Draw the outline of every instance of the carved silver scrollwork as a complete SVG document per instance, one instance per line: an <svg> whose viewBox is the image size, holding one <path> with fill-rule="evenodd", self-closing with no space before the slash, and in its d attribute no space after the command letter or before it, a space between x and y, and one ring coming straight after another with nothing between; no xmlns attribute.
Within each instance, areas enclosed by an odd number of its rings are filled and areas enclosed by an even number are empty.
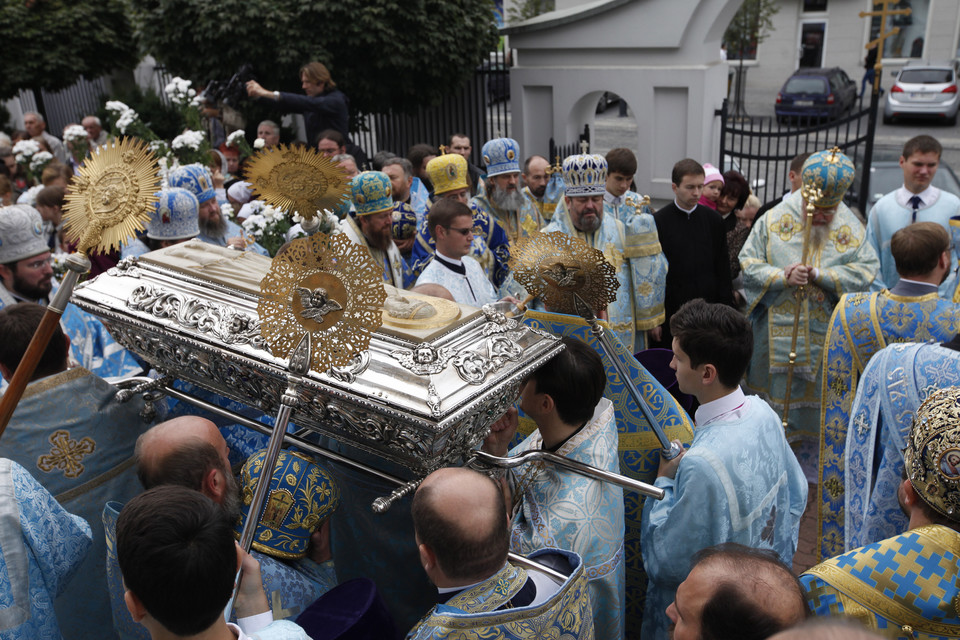
<svg viewBox="0 0 960 640"><path fill-rule="evenodd" d="M136 278L140 278L140 272L137 257L130 257L120 260L116 266L108 269L107 273L112 276L126 276Z"/></svg>
<svg viewBox="0 0 960 640"><path fill-rule="evenodd" d="M454 357L453 362L454 368L463 380L471 384L481 385L488 375L500 369L509 361L517 361L522 357L523 348L505 336L494 336L486 340L485 347L489 356L473 351L467 351L461 352Z"/></svg>
<svg viewBox="0 0 960 640"><path fill-rule="evenodd" d="M183 328L192 329L204 334L209 334L226 344L247 344L258 349L266 349L266 344L260 332L260 321L256 316L240 312L228 307L177 293L166 291L162 288L150 285L139 285L130 295L126 304L131 310L144 311L158 318L169 318Z"/></svg>
<svg viewBox="0 0 960 640"><path fill-rule="evenodd" d="M336 379L349 384L353 384L359 375L363 373L368 367L370 363L370 356L369 351L365 350L354 355L350 362L345 367L331 367L326 373Z"/></svg>
<svg viewBox="0 0 960 640"><path fill-rule="evenodd" d="M423 455L428 453L428 448L419 434L407 427L388 423L383 417L361 410L347 407L338 402L329 402L327 406L327 419L339 428L372 441L382 443L393 449L400 451L408 455L414 454Z"/></svg>
<svg viewBox="0 0 960 640"><path fill-rule="evenodd" d="M434 348L431 344L424 343L413 349L400 349L392 351L390 355L399 361L402 366L417 375L439 374L445 367L447 363L455 354L455 349L447 347Z"/></svg>
<svg viewBox="0 0 960 640"><path fill-rule="evenodd" d="M439 417L442 415L441 408L441 400L436 387L432 382L428 384L428 393L427 404L431 410L433 417Z"/></svg>
<svg viewBox="0 0 960 640"><path fill-rule="evenodd" d="M502 368L507 361L517 361L522 357L523 351L522 347L508 338L503 336L496 336L487 339L486 344L489 354L496 365L496 369Z"/></svg>

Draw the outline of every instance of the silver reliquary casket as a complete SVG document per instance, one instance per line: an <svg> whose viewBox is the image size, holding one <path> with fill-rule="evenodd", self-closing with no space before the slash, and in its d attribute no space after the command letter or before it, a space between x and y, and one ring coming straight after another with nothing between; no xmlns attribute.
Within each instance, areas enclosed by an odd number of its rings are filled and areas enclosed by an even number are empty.
<svg viewBox="0 0 960 640"><path fill-rule="evenodd" d="M439 467L456 463L483 440L489 426L514 403L522 380L563 348L556 337L527 327L487 306L482 310L433 297L416 295L384 285L388 295L383 312L383 326L373 334L368 350L358 353L347 366L309 372L301 387L301 401L292 418L298 427L317 431L344 444L372 454L421 476ZM100 317L116 340L159 371L272 414L276 411L287 384L287 360L273 355L261 334L258 306L261 281L270 268L271 259L248 252L238 252L194 240L122 261L117 267L77 287L71 302Z"/></svg>

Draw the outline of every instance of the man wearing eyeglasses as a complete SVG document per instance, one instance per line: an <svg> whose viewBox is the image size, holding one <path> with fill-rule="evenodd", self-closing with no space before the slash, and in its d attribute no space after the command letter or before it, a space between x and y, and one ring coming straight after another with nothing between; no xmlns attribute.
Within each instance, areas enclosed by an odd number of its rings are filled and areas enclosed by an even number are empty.
<svg viewBox="0 0 960 640"><path fill-rule="evenodd" d="M15 205L0 208L0 308L23 302L32 302L46 305L53 286L53 274L51 254L43 233L42 219L38 211L29 205ZM70 340L70 353L75 362L101 377L126 376L140 372L142 368L129 352L115 342L98 319L68 304L61 320L61 326Z"/></svg>
<svg viewBox="0 0 960 640"><path fill-rule="evenodd" d="M470 255L474 238L473 229L473 213L468 206L453 198L441 198L431 209L427 217L427 225L436 245L435 254L416 281L417 286L424 284L438 284L447 289L456 302L478 307L497 301L497 293L480 264Z"/></svg>

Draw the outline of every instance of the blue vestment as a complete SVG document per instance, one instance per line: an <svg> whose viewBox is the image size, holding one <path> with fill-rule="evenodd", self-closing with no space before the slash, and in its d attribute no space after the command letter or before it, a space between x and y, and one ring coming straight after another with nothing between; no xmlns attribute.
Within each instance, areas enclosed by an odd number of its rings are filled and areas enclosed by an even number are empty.
<svg viewBox="0 0 960 640"><path fill-rule="evenodd" d="M623 491L619 486L586 477L560 467L542 463L530 463L512 471L512 484L516 506L511 528L511 550L525 555L542 548L561 548L578 553L583 559L588 580L596 637L613 640L624 637L625 574L623 553L624 533ZM561 445L554 453L607 471L618 472L617 433L613 404L602 398L592 417L581 430ZM538 429L511 451L510 456L542 448L542 438Z"/></svg>
<svg viewBox="0 0 960 640"><path fill-rule="evenodd" d="M879 541L905 530L909 523L899 507L897 495L904 467L903 454L916 410L931 390L960 385L960 352L933 344L894 344L878 352L867 365L863 373L852 409L844 456L846 466L843 484L833 483L845 490L842 502L845 540L831 541L834 548L844 545L849 549Z"/></svg>
<svg viewBox="0 0 960 640"><path fill-rule="evenodd" d="M487 278L498 288L503 284L509 273L510 246L506 233L503 228L495 219L478 208L475 203L471 202L471 210L473 214L473 229L474 237L470 254L483 268ZM419 228L412 252L410 268L414 277L418 277L435 254L435 242L424 219Z"/></svg>
<svg viewBox="0 0 960 640"><path fill-rule="evenodd" d="M894 259L891 252L890 244L893 233L913 222L929 221L937 223L949 230L950 218L960 212L960 200L957 196L934 187L939 196L933 203L918 210L914 221L912 208L903 206L896 200L899 189L885 195L878 200L870 211L867 218L867 240L875 250L880 262L880 268L871 286L871 291L893 288L899 279ZM952 297L957 284L957 274L952 270L940 287L940 295L948 299Z"/></svg>
<svg viewBox="0 0 960 640"><path fill-rule="evenodd" d="M527 311L522 321L525 325L557 335L574 337L595 348L603 362L607 380L603 396L613 403L619 435L618 449L620 473L634 479L652 484L656 478L660 457L660 445L643 412L627 389L611 358L620 358L634 383L669 439L678 439L687 446L694 438L691 418L671 394L652 376L620 342L612 332L606 331L615 353L609 355L598 343L586 321L579 317L561 314ZM628 491L624 493L625 515L625 531L624 546L626 593L625 618L626 638L636 638L640 635L647 588L647 577L643 567L641 540L641 516L645 497L637 492ZM521 427L532 420L524 419Z"/></svg>
<svg viewBox="0 0 960 640"><path fill-rule="evenodd" d="M754 396L746 396L736 414L725 414L696 427L693 443L681 460L674 479L659 476L654 484L667 492L662 501L646 500L643 510L642 531L643 560L650 582L648 589L642 636L645 640L658 640L666 637L669 622L665 610L674 599L677 588L690 571L694 554L704 548L724 542L737 542L750 547L774 550L786 566L791 566L798 539L800 519L806 505L807 483L801 468L786 440L780 419L766 403Z"/></svg>
<svg viewBox="0 0 960 640"><path fill-rule="evenodd" d="M806 592L808 604L815 616L845 615L853 617L870 629L876 630L885 637L911 639L960 639L960 617L956 605L960 596L960 533L941 525L929 525L910 530L894 537L859 548L819 564L802 574L800 580Z"/></svg>
<svg viewBox="0 0 960 640"><path fill-rule="evenodd" d="M71 638L99 639L110 635L110 606L103 560L105 552L103 530L100 525L101 505L112 499L128 500L142 491L136 476L133 454L136 438L150 426L138 415L144 403L138 396L121 405L115 399L116 389L98 377L79 367L32 382L26 389L0 442L0 456L10 459L27 469L64 507L89 522L93 532L93 546L78 572L78 577L56 602L57 617Z"/></svg>
<svg viewBox="0 0 960 640"><path fill-rule="evenodd" d="M21 466L7 459L0 459L0 602L0 640L31 640L60 638L61 634L52 600L62 592L87 554L91 543L91 528L83 519L69 513Z"/></svg>
<svg viewBox="0 0 960 640"><path fill-rule="evenodd" d="M891 343L907 341L947 341L960 331L960 305L938 297L935 287L914 286L920 292L930 290L926 295L906 296L889 292L844 294L835 309L826 335L822 387L823 428L820 435L820 469L818 506L820 539L819 559L830 558L852 548L844 545L844 514L851 515L844 507L845 448L848 441L848 426L860 373L874 354ZM904 281L895 286L896 291L906 290L911 283Z"/></svg>
<svg viewBox="0 0 960 640"><path fill-rule="evenodd" d="M575 553L552 550L530 553L530 559L534 561L546 554L561 554L569 560L572 571L560 587L546 602L533 606L512 607L509 603L527 582L529 570L508 563L491 577L459 593L445 603L437 605L407 635L407 640L436 640L446 638L461 640L477 640L493 638L500 640L525 640L533 638L562 638L568 640L592 640L594 636L593 622L583 562Z"/></svg>
<svg viewBox="0 0 960 640"><path fill-rule="evenodd" d="M612 215L606 215L606 205L600 228L587 234L574 228L566 207L559 207L550 223L543 229L544 233L558 231L579 239L603 253L605 258L614 268L620 285L616 292L616 299L607 306L608 322L619 340L633 353L646 348L646 332L662 324L665 318L664 302L667 268L667 262L660 246L654 219L650 214L633 212L625 223Z"/></svg>

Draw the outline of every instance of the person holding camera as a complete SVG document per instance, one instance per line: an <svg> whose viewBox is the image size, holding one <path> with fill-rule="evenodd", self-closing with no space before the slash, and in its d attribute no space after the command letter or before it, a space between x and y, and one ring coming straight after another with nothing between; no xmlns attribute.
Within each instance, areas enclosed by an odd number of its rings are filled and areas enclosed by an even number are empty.
<svg viewBox="0 0 960 640"><path fill-rule="evenodd" d="M247 96L276 101L281 111L303 113L308 145L312 147L317 144L318 134L327 129L335 129L348 138L349 100L345 94L338 89L325 65L315 61L305 64L300 70L300 77L305 96L286 92L265 90L256 80L246 81Z"/></svg>

